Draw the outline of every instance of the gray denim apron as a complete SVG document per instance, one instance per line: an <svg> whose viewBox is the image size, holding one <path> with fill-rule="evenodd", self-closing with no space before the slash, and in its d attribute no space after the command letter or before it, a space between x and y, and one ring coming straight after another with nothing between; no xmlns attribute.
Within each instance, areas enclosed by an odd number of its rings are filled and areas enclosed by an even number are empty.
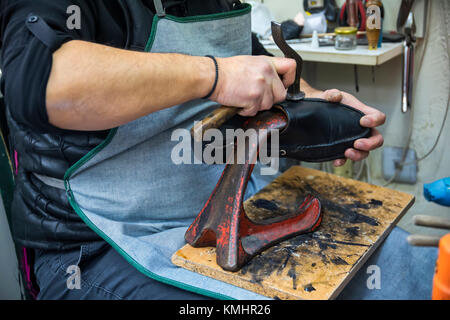
<svg viewBox="0 0 450 320"><path fill-rule="evenodd" d="M174 266L170 260L173 253L185 244L184 233L209 197L223 170L223 165L188 164L176 165L171 160L172 149L180 141L171 141L172 132L179 128L190 129L195 122L218 106L212 102L204 100L195 100L154 113L112 130L106 140L67 171L65 177L65 186L71 204L79 216L96 232L111 245L129 262L140 271L153 279L214 298L260 299L265 297ZM250 5L242 5L245 7L229 12L211 15L182 18L167 15L155 16L146 51L162 53L180 53L198 56L211 55L222 57L251 54L251 34ZM254 192L262 186L254 178L249 184L250 192Z"/></svg>

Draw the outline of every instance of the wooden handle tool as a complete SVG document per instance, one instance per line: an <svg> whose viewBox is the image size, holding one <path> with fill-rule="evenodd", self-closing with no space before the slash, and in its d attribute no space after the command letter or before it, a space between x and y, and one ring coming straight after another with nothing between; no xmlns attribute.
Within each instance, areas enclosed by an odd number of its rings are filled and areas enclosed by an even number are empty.
<svg viewBox="0 0 450 320"><path fill-rule="evenodd" d="M195 141L201 141L204 133L209 129L218 128L231 118L236 115L240 108L224 106L222 106L212 112L203 119L195 124L191 129L191 134Z"/></svg>
<svg viewBox="0 0 450 320"><path fill-rule="evenodd" d="M429 216L425 215L415 215L413 219L415 225L427 227L439 228L444 229L449 229L450 231L450 219L442 217Z"/></svg>
<svg viewBox="0 0 450 320"><path fill-rule="evenodd" d="M438 247L439 245L440 238L441 237L420 235L415 234L413 235L409 235L407 238L408 243L411 245L416 246L423 246Z"/></svg>

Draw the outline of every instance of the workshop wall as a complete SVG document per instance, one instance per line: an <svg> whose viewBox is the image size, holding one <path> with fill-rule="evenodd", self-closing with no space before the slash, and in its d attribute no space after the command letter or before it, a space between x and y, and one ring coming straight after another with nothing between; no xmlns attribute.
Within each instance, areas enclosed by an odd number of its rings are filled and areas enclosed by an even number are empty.
<svg viewBox="0 0 450 320"><path fill-rule="evenodd" d="M434 143L442 123L450 88L449 54L446 44L449 36L450 4L447 0L432 0L430 17L429 35L422 66L419 71L418 61L423 52L423 39L418 40L416 54L416 72L418 76L414 93L414 118L412 138L410 147L416 150L418 157L425 155ZM307 61L304 76L311 84L321 89L338 88L354 95L367 104L376 107L387 114L387 122L380 130L385 138L385 146L403 147L406 143L411 113L405 114L400 111L402 72L402 57L397 57L380 66L375 67L375 83L372 82L372 67L358 66L359 84L359 93L355 91L354 69L352 64L313 63ZM416 203L400 222L400 226L409 232L419 232L423 234L442 234L446 232L436 229L415 227L411 216L418 214L442 216L450 216L450 209L426 201L423 196L423 184L442 178L450 176L450 119L447 119L440 141L432 154L418 164L418 182L414 185L392 183L389 187L416 195ZM303 1L281 0L264 0L279 22L290 18L302 9ZM372 152L369 159L371 183L384 186L385 182L382 176L382 149ZM384 30L394 30L401 0L382 1L386 8ZM424 6L423 0L417 2L415 6ZM339 0L338 4L345 1Z"/></svg>
<svg viewBox="0 0 450 320"><path fill-rule="evenodd" d="M277 21L282 21L293 18L293 13L304 12L302 0L253 0L257 2L264 3L271 11ZM383 27L387 30L392 30L396 29L397 12L400 7L401 0L384 0L383 5L385 9L385 17L383 23ZM423 34L422 26L423 22L423 17L419 13L425 3L423 0L418 0L414 10L417 29L417 36L421 37ZM341 7L346 0L336 0L337 6Z"/></svg>

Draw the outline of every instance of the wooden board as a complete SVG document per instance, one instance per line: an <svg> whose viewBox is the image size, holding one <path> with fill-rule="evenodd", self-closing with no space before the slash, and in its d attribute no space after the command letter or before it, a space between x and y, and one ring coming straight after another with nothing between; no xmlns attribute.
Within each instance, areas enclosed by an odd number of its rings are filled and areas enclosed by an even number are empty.
<svg viewBox="0 0 450 320"><path fill-rule="evenodd" d="M334 299L389 233L398 221L415 201L413 196L401 192L349 179L345 179L328 173L296 166L291 168L265 188L244 203L247 214L252 220L260 221L274 216L288 214L297 208L307 194L311 193L320 199L323 212L323 221L317 231L292 238L262 252L236 273L223 271L216 263L215 248L194 248L187 244L171 257L174 264L187 269L275 299Z"/></svg>

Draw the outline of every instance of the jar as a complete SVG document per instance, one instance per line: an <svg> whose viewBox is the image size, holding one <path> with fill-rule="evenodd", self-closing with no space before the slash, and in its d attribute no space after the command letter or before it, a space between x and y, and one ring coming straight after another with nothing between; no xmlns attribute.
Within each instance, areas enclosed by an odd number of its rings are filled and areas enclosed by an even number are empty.
<svg viewBox="0 0 450 320"><path fill-rule="evenodd" d="M355 27L339 27L335 29L336 38L335 36L335 49L340 50L351 50L356 49L357 45L357 28Z"/></svg>

